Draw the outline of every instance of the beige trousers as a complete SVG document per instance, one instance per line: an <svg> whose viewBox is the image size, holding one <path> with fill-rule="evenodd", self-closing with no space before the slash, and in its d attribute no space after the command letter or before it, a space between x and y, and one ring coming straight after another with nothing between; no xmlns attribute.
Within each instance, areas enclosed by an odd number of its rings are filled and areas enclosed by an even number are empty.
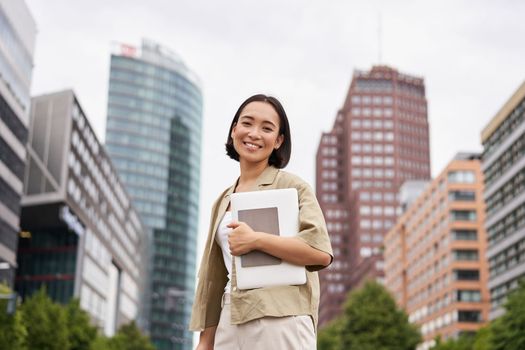
<svg viewBox="0 0 525 350"><path fill-rule="evenodd" d="M312 350L316 350L316 338L312 320L310 316L306 315L281 317L265 317L242 324L238 325L232 325L230 321L231 320L229 295L225 294L219 323L217 328L215 337L214 350Z"/></svg>

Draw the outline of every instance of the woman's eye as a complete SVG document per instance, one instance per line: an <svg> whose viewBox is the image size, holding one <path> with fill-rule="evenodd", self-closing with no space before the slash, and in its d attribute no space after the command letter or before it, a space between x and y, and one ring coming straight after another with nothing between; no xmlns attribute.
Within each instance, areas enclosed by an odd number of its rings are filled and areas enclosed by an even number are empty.
<svg viewBox="0 0 525 350"><path fill-rule="evenodd" d="M265 131L270 132L274 131L273 130L273 129L266 127L262 129Z"/></svg>
<svg viewBox="0 0 525 350"><path fill-rule="evenodd" d="M252 125L248 122L242 122L242 125L245 126L249 126Z"/></svg>

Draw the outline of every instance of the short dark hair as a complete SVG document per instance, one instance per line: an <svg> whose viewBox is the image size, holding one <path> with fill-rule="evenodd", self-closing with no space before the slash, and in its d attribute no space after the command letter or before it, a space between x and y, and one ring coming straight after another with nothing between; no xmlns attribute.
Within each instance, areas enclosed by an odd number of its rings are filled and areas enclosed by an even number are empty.
<svg viewBox="0 0 525 350"><path fill-rule="evenodd" d="M280 147L276 150L274 149L269 158L268 164L278 168L284 168L288 163L290 158L292 145L291 144L291 136L288 118L282 105L276 97L261 94L257 94L250 97L243 102L238 109L231 123L229 130L226 145L226 152L229 157L239 162L239 155L234 147L231 135L233 128L237 123L242 110L251 102L264 102L270 104L278 114L280 120L279 135L283 135L283 141Z"/></svg>

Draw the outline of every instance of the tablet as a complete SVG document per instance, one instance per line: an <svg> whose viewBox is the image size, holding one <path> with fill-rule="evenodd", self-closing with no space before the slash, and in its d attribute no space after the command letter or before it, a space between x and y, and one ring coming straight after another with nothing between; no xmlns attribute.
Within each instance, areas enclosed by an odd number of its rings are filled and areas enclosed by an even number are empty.
<svg viewBox="0 0 525 350"><path fill-rule="evenodd" d="M299 217L298 196L296 188L282 189L235 193L231 195L232 220L246 222L254 230L286 237L292 237L297 235L299 230ZM306 283L306 274L305 267L291 264L273 256L260 251L253 251L244 255L234 257L237 282L237 287L242 290L283 285L298 285Z"/></svg>

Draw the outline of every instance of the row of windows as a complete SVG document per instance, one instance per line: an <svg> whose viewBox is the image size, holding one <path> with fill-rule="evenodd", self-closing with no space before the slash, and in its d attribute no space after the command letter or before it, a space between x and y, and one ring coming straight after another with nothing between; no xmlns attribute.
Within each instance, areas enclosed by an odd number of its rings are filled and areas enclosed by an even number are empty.
<svg viewBox="0 0 525 350"><path fill-rule="evenodd" d="M393 144L389 144L373 143L375 144L367 143L353 143L351 144L352 152L376 153L392 153L394 152L394 148Z"/></svg>
<svg viewBox="0 0 525 350"><path fill-rule="evenodd" d="M487 232L489 245L492 245L501 240L512 235L520 229L525 225L525 203L522 204L492 225L488 227Z"/></svg>
<svg viewBox="0 0 525 350"><path fill-rule="evenodd" d="M180 88L184 88L198 96L200 95L198 88L183 75L177 71L172 69L166 68L160 65L150 63L146 61L135 59L123 56L112 55L111 60L111 71L117 71L120 69L133 72L132 76L146 76L151 77L158 81L162 81L176 86Z"/></svg>
<svg viewBox="0 0 525 350"><path fill-rule="evenodd" d="M354 165L362 165L360 164L367 165L384 165L389 166L394 164L394 158L392 157L370 156L363 156L355 155L351 157L351 163Z"/></svg>
<svg viewBox="0 0 525 350"><path fill-rule="evenodd" d="M10 147L1 136L0 139L0 161L7 165L10 170L19 180L23 181L24 172L25 168L25 164L23 160L19 158L19 157Z"/></svg>
<svg viewBox="0 0 525 350"><path fill-rule="evenodd" d="M364 205L360 206L359 211L361 215L376 215L395 216L396 214L396 208L393 206L371 206ZM398 208L398 212L402 209Z"/></svg>
<svg viewBox="0 0 525 350"><path fill-rule="evenodd" d="M504 174L508 169L525 155L525 132L509 147L508 147L500 157L489 166L485 172L485 183L486 187L488 187Z"/></svg>
<svg viewBox="0 0 525 350"><path fill-rule="evenodd" d="M485 159L496 150L499 145L510 136L511 133L519 126L523 123L525 116L525 99L523 99L513 111L509 115L498 127L493 133L483 144L484 150L482 158Z"/></svg>
<svg viewBox="0 0 525 350"><path fill-rule="evenodd" d="M16 115L2 95L0 93L0 119L9 129L22 144L26 144L28 136L28 131L26 127L22 122Z"/></svg>
<svg viewBox="0 0 525 350"><path fill-rule="evenodd" d="M353 95L351 98L351 102L354 104L359 104L361 103L365 105L373 104L376 105L384 104L387 105L392 105L393 101L393 97L391 96L381 96L357 95Z"/></svg>
<svg viewBox="0 0 525 350"><path fill-rule="evenodd" d="M361 220L360 221L360 228L363 229L373 229L378 230L387 229L391 228L394 224L394 220L375 220L363 219Z"/></svg>
<svg viewBox="0 0 525 350"><path fill-rule="evenodd" d="M352 177L377 178L382 178L384 177L389 178L393 178L394 176L394 170L392 169L384 169L378 168L374 169L368 168L353 168L352 171Z"/></svg>
<svg viewBox="0 0 525 350"><path fill-rule="evenodd" d="M351 185L352 190L355 190L363 188L375 188L379 189L383 188L387 189L391 189L394 187L392 181L353 181L352 180Z"/></svg>
<svg viewBox="0 0 525 350"><path fill-rule="evenodd" d="M378 120L362 119L364 120L358 119L352 119L351 124L352 128L357 128L372 129L370 128L379 129L393 129L394 125L393 121L389 120Z"/></svg>
<svg viewBox="0 0 525 350"><path fill-rule="evenodd" d="M394 133L392 132L382 132L378 131L374 132L362 131L353 131L351 134L351 138L352 140L377 141L393 141L394 139Z"/></svg>
<svg viewBox="0 0 525 350"><path fill-rule="evenodd" d="M525 263L525 239L523 239L500 252L496 255L489 259L489 266L491 278L493 278L504 272L514 268L516 265Z"/></svg>
<svg viewBox="0 0 525 350"><path fill-rule="evenodd" d="M525 168L523 168L515 175L502 186L486 200L487 212L487 216L489 216L498 209L516 197L520 194L525 190Z"/></svg>

